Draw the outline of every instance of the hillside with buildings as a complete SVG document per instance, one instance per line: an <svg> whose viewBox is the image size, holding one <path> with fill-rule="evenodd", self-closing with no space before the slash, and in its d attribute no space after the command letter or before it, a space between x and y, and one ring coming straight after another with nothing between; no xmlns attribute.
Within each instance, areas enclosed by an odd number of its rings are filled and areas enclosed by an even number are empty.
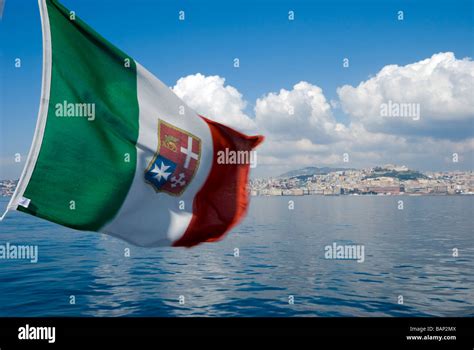
<svg viewBox="0 0 474 350"><path fill-rule="evenodd" d="M409 169L406 166L387 165L364 169L324 168L310 167L292 171L277 177L263 178L258 178L250 180L250 192L252 196L313 195L446 195L474 194L474 180L472 171L421 172ZM0 180L0 196L12 196L18 181L14 180Z"/></svg>
<svg viewBox="0 0 474 350"><path fill-rule="evenodd" d="M365 169L341 169L319 168L305 168L300 171L296 170L275 178L267 178L253 179L249 185L252 196L267 195L397 195L405 194L410 195L441 195L474 194L473 171L426 172L424 173L406 168L408 167L388 164L388 165ZM319 169L331 169L325 172ZM313 170L314 174L307 170Z"/></svg>

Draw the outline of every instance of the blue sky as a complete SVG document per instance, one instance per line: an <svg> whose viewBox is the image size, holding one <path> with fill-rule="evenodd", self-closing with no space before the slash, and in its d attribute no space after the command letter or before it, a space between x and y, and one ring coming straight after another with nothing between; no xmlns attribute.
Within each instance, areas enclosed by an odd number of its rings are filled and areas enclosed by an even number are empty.
<svg viewBox="0 0 474 350"><path fill-rule="evenodd" d="M179 78L198 73L208 76L217 75L226 79L225 83L236 88L248 103L244 112L252 116L256 99L284 88L289 90L299 81L306 81L321 88L328 101L338 99L337 88L346 84L354 86L376 74L386 65L395 64L402 66L428 58L439 52L453 52L457 59L473 56L473 1L388 1L262 1L245 1L164 0L160 1L144 0L131 1L117 0L62 0L63 4L68 7L110 41L132 56L169 86L173 86ZM6 0L3 17L0 23L1 61L0 178L19 176L23 164L13 164L9 161L17 152L26 157L34 130L40 93L42 56L40 19L36 0ZM337 107L332 113L337 122L349 123L350 115ZM441 163L427 161L423 168L439 168ZM350 68L343 68L341 60L346 57L350 59ZM185 10L186 21L178 21L179 10ZM295 11L295 21L288 21L287 17L290 10ZM234 57L240 58L240 69L233 68ZM22 68L15 68L15 58L22 58ZM404 21L397 21L398 10L404 11Z"/></svg>

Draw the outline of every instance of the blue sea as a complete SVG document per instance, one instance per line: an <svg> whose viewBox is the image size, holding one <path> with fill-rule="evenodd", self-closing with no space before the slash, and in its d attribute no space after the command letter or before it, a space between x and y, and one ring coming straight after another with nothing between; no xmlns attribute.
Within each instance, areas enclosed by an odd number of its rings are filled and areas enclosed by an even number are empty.
<svg viewBox="0 0 474 350"><path fill-rule="evenodd" d="M27 260L0 260L0 316L314 316L474 316L474 196L341 196L335 197L305 196L301 197L253 197L247 218L221 242L206 244L193 248L139 248L103 234L74 231L22 213L11 212L0 225L0 243L38 245L39 261L35 264ZM360 263L354 260L330 260L325 258L325 246L335 243L364 245L365 259ZM6 206L8 198L1 198L0 205L1 210ZM398 210L398 200L404 200L404 210ZM288 210L288 200L294 201L294 210ZM125 249L130 247L130 257L125 256ZM458 257L453 256L453 248L458 248Z"/></svg>

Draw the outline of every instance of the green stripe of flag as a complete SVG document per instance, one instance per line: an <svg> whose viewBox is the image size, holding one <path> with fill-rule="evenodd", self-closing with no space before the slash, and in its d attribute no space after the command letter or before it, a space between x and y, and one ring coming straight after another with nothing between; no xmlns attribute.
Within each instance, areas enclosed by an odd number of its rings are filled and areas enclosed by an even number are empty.
<svg viewBox="0 0 474 350"><path fill-rule="evenodd" d="M23 196L31 200L27 209L19 205L19 210L71 227L84 230L97 230L113 218L121 206L128 192L135 173L139 115L137 95L136 67L133 60L113 46L77 17L71 21L70 11L54 0L47 0L52 46L52 64L50 98L47 119L41 149L33 173ZM68 108L75 116L68 117ZM59 105L67 107L61 112ZM95 120L91 115L95 107ZM67 116L58 117L60 112ZM131 66L125 65L128 60ZM79 118L78 113L85 116Z"/></svg>

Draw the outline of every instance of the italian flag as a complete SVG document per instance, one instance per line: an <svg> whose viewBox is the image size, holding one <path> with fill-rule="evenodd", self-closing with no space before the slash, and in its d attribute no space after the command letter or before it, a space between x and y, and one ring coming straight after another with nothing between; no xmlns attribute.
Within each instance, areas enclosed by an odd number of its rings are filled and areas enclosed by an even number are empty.
<svg viewBox="0 0 474 350"><path fill-rule="evenodd" d="M139 246L192 246L200 243L218 240L244 217L248 204L247 184L250 164L227 164L217 161L219 154L233 152L249 152L263 140L263 136L247 136L223 125L200 116L175 95L169 88L129 56L112 45L56 0L39 0L43 35L43 70L42 93L37 124L30 152L17 188L6 210L18 210L78 230L97 231L117 237Z"/></svg>

